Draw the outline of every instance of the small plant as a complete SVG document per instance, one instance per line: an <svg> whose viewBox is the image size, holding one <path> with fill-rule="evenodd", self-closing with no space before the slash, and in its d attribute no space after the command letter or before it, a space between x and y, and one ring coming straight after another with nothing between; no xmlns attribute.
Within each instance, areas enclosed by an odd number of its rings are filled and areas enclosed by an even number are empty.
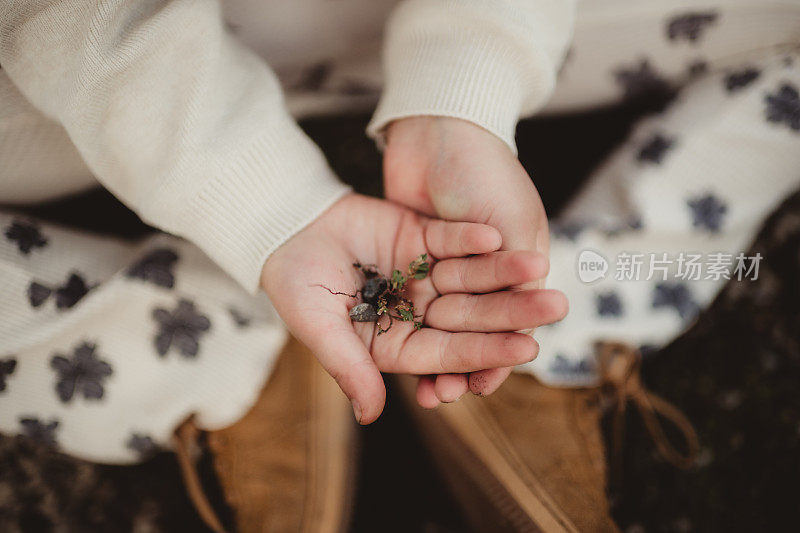
<svg viewBox="0 0 800 533"><path fill-rule="evenodd" d="M382 275L375 265L364 265L358 262L352 265L361 271L365 277L365 282L360 291L363 301L352 308L349 313L351 319L358 322L375 322L378 327L378 335L385 333L391 328L394 320L413 322L415 329L420 329L423 325L419 319L423 316L415 314L414 303L405 296L405 290L408 282L412 279L420 280L425 278L429 273L430 265L427 259L427 254L422 254L410 263L405 274L396 268L389 277ZM384 329L380 323L381 316L387 316L389 321L388 326Z"/></svg>

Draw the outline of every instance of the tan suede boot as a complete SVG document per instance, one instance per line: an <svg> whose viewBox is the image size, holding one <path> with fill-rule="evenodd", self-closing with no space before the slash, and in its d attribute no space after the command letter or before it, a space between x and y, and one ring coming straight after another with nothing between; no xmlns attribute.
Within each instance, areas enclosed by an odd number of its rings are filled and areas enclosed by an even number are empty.
<svg viewBox="0 0 800 533"><path fill-rule="evenodd" d="M354 487L356 443L355 425L350 404L331 377L327 375L308 349L292 338L282 352L271 376L255 406L238 422L229 428L208 433L207 441L213 455L214 465L227 501L235 515L235 530L242 533L259 532L338 532L347 530ZM188 490L200 514L213 530L221 531L222 527L205 500L191 465L184 469ZM191 441L190 429L179 429L179 442ZM188 460L178 447L182 464Z"/></svg>
<svg viewBox="0 0 800 533"><path fill-rule="evenodd" d="M600 414L597 391L547 388L531 376L515 373L491 396L484 398L466 395L459 401L426 412L415 404L415 379L399 378L401 388L436 462L467 516L479 531L588 531L617 531L609 514L605 491L605 459L599 425Z"/></svg>
<svg viewBox="0 0 800 533"><path fill-rule="evenodd" d="M604 386L590 389L565 389L546 387L530 375L513 373L498 391L485 398L467 395L457 402L426 411L417 405L415 399L416 379L400 376L397 381L433 457L467 516L478 531L606 532L619 530L610 516L606 490L606 460L601 428L601 401L613 414L613 430L617 452L622 439L625 406L630 403L635 404L659 452L666 460L679 467L691 467L698 448L697 436L688 420L673 406L644 388L639 378L640 355L637 350L620 343L598 344L598 361ZM670 444L661 428L659 417L668 420L683 434L688 452L684 455Z"/></svg>

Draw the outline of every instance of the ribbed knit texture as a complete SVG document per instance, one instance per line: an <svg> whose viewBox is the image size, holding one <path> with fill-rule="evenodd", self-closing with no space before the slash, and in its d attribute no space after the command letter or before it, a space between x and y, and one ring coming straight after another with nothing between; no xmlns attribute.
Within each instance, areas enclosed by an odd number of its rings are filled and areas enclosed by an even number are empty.
<svg viewBox="0 0 800 533"><path fill-rule="evenodd" d="M521 114L533 112L545 104L554 87L557 67L561 60L574 18L572 2L480 0L409 0L392 14L387 30L384 55L385 88L378 108L367 129L369 135L382 144L382 132L391 121L409 116L432 115L460 118L481 126L500 138L516 153L514 138L516 124Z"/></svg>
<svg viewBox="0 0 800 533"><path fill-rule="evenodd" d="M349 190L335 178L321 153L288 116L278 80L262 59L240 44L226 29L217 0L179 0L148 2L70 0L56 4L42 0L4 2L0 9L0 64L13 85L0 82L0 95L10 102L28 101L7 112L52 134L31 147L68 161L74 169L61 175L45 168L23 188L14 176L35 163L31 157L19 157L13 172L0 173L0 192L6 201L44 199L85 187L93 176L148 223L196 243L250 293L257 290L261 269L270 254ZM384 59L387 90L368 132L376 138L391 120L414 115L456 116L487 128L515 150L514 129L520 114L541 107L552 90L555 72L570 34L575 2L544 0L407 0L399 4L388 27ZM14 130L36 138L36 133L16 125Z"/></svg>
<svg viewBox="0 0 800 533"><path fill-rule="evenodd" d="M206 253L246 288L254 290L258 285L260 271L269 255L279 246L312 221L351 189L336 179L319 150L311 144L297 125L286 115L284 120L278 123L247 150L242 151L221 173L210 179L185 203L176 205L168 203L181 195L180 183L174 182L155 194L153 212L171 214L160 219L167 228L174 227L195 241L203 242Z"/></svg>
<svg viewBox="0 0 800 533"><path fill-rule="evenodd" d="M6 2L0 9L0 65L22 94L40 111L62 125L95 178L150 224L196 243L250 293L257 290L262 267L269 254L349 190L336 179L319 150L287 114L278 80L262 59L239 44L225 29L218 2L211 0L177 0L149 3L114 1L73 0L54 5L49 2Z"/></svg>

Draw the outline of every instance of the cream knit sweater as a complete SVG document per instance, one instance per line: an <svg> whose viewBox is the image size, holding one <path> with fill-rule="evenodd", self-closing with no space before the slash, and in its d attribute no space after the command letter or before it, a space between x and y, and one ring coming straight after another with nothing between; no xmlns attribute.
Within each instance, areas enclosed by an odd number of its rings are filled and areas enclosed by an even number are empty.
<svg viewBox="0 0 800 533"><path fill-rule="evenodd" d="M5 0L0 13L0 202L29 202L53 197L85 187L95 178L150 224L194 242L250 292L257 289L261 268L270 253L315 218L349 189L333 175L319 149L304 135L286 108L278 78L262 59L228 32L216 0L65 0L55 3L42 0ZM376 139L391 120L412 115L445 115L469 120L496 134L513 149L515 124L522 113L530 113L544 104L554 86L555 74L571 32L574 2L563 0L407 0L399 3L389 20L384 43L384 88L379 106L367 132Z"/></svg>

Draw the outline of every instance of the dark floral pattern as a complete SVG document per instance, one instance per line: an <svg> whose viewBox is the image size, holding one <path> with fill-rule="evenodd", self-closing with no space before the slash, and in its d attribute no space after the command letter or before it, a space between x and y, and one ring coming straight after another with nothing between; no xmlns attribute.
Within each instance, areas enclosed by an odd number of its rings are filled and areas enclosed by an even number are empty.
<svg viewBox="0 0 800 533"><path fill-rule="evenodd" d="M64 285L56 289L56 307L60 309L71 308L87 294L92 289L87 284L82 276L76 273L72 273Z"/></svg>
<svg viewBox="0 0 800 533"><path fill-rule="evenodd" d="M624 95L626 99L635 99L643 96L654 95L660 96L669 94L673 91L668 82L659 75L651 66L647 59L642 59L637 65L630 67L623 67L618 69L613 72L614 77L618 85L622 87Z"/></svg>
<svg viewBox="0 0 800 533"><path fill-rule="evenodd" d="M240 328L244 328L250 325L251 321L250 317L246 316L237 309L233 307L229 308L229 313L235 325Z"/></svg>
<svg viewBox="0 0 800 533"><path fill-rule="evenodd" d="M22 254L27 255L35 248L41 248L47 245L48 240L41 232L37 224L20 220L14 220L10 226L5 230L5 235L8 240L15 242L19 250Z"/></svg>
<svg viewBox="0 0 800 533"><path fill-rule="evenodd" d="M617 293L613 292L608 292L606 293L598 294L596 298L596 306L597 314L602 317L609 317L613 318L622 316L623 312L623 304L621 299Z"/></svg>
<svg viewBox="0 0 800 533"><path fill-rule="evenodd" d="M552 374L567 375L575 377L579 377L583 376L588 377L592 376L595 372L595 365L592 359L585 357L575 362L572 362L562 354L556 354L551 363L549 369Z"/></svg>
<svg viewBox="0 0 800 533"><path fill-rule="evenodd" d="M163 357L173 346L183 357L195 357L199 351L199 338L210 329L211 323L209 319L197 311L194 303L188 300L183 299L178 302L177 307L171 312L166 309L158 308L153 311L153 317L160 327L156 335L154 341L157 353Z"/></svg>
<svg viewBox="0 0 800 533"><path fill-rule="evenodd" d="M665 307L674 309L682 319L688 320L694 317L699 310L699 306L687 286L679 283L660 283L655 286L652 303L652 308L660 308Z"/></svg>
<svg viewBox="0 0 800 533"><path fill-rule="evenodd" d="M40 443L52 446L57 446L56 434L59 424L58 420L52 419L46 423L35 417L19 418L21 429L21 434L30 439Z"/></svg>
<svg viewBox="0 0 800 533"><path fill-rule="evenodd" d="M168 288L174 288L175 279L173 268L179 257L177 253L172 249L168 248L159 248L150 252L130 267L127 272L127 278L137 278L142 280L151 282L156 285Z"/></svg>
<svg viewBox="0 0 800 533"><path fill-rule="evenodd" d="M704 60L697 60L689 64L687 71L690 78L695 78L704 74L708 72L709 68L708 63Z"/></svg>
<svg viewBox="0 0 800 533"><path fill-rule="evenodd" d="M35 308L41 306L49 297L52 293L52 290L48 287L40 283L33 281L28 288L28 297L31 306Z"/></svg>
<svg viewBox="0 0 800 533"><path fill-rule="evenodd" d="M4 391L7 386L7 378L15 372L17 365L16 359L14 357L0 360L0 392Z"/></svg>
<svg viewBox="0 0 800 533"><path fill-rule="evenodd" d="M83 342L75 348L71 357L66 357L57 353L51 360L51 368L57 373L56 390L59 399L65 403L69 402L76 394L81 395L88 400L100 400L104 395L105 391L103 383L113 372L111 365L96 355L96 345L88 342Z"/></svg>
<svg viewBox="0 0 800 533"><path fill-rule="evenodd" d="M71 308L81 300L93 287L89 286L83 277L78 273L72 272L63 286L52 288L42 283L35 281L31 282L28 288L28 295L29 301L32 307L38 307L45 303L52 294L55 294L55 299L56 307L61 310Z"/></svg>
<svg viewBox="0 0 800 533"><path fill-rule="evenodd" d="M740 70L728 73L724 78L724 85L727 92L732 93L747 86L759 78L761 73L758 69L752 67L748 67Z"/></svg>
<svg viewBox="0 0 800 533"><path fill-rule="evenodd" d="M649 138L640 149L637 155L637 160L641 162L660 164L666 153L675 145L675 139L664 135L660 133L656 133Z"/></svg>
<svg viewBox="0 0 800 533"><path fill-rule="evenodd" d="M563 222L551 222L550 227L550 231L552 236L572 241L576 241L580 234L586 229L587 225L583 222L571 221L567 221Z"/></svg>
<svg viewBox="0 0 800 533"><path fill-rule="evenodd" d="M712 194L707 194L696 198L688 199L687 204L691 211L694 227L707 230L711 232L716 232L720 230L724 218L727 212L727 206Z"/></svg>
<svg viewBox="0 0 800 533"><path fill-rule="evenodd" d="M800 131L800 95L797 88L785 82L775 93L768 94L765 98L766 104L766 117L768 121L779 124L784 123L791 129L795 131Z"/></svg>
<svg viewBox="0 0 800 533"><path fill-rule="evenodd" d="M717 21L719 15L715 12L700 12L696 13L687 13L672 18L668 21L667 28L667 37L672 41L685 40L693 43L697 41L708 27Z"/></svg>
<svg viewBox="0 0 800 533"><path fill-rule="evenodd" d="M126 448L136 453L140 460L145 460L155 455L160 449L149 435L133 432L126 442Z"/></svg>

